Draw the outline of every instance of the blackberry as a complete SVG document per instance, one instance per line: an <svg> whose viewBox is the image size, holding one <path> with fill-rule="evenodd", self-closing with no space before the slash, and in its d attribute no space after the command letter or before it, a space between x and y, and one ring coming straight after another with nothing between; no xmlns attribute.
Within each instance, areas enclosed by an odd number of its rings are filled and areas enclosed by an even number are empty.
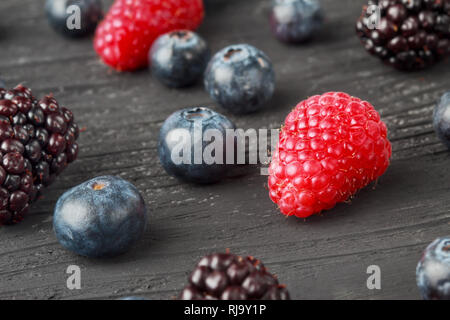
<svg viewBox="0 0 450 320"><path fill-rule="evenodd" d="M40 196L44 187L49 185L54 179L68 164L76 159L78 151L78 146L76 142L79 132L78 126L74 122L73 114L68 110L59 106L56 100L51 96L47 96L40 100L35 99L30 89L18 84L14 89L8 90L0 88L0 214L0 226L18 223L22 220L32 202Z"/></svg>
<svg viewBox="0 0 450 320"><path fill-rule="evenodd" d="M262 263L258 260L252 257L242 257L227 253L216 253L202 258L199 262L189 278L189 283L183 290L180 295L180 300L289 300L290 296L284 285L280 285L276 277L268 272Z"/></svg>
<svg viewBox="0 0 450 320"><path fill-rule="evenodd" d="M363 7L363 12L356 24L356 31L366 50L370 53L378 57L387 64L399 69L408 71L419 70L430 66L449 55L450 49L450 0L381 0L377 1L369 1L368 6ZM380 14L378 24L368 13L368 7L374 5L378 6Z"/></svg>

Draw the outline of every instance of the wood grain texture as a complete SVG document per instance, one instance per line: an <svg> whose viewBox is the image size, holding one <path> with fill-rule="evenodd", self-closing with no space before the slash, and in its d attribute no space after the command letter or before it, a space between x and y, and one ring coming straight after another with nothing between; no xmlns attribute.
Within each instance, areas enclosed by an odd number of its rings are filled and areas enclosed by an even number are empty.
<svg viewBox="0 0 450 320"><path fill-rule="evenodd" d="M310 44L299 46L286 46L276 41L270 34L267 17L270 1L246 0L207 0L207 18L200 31L215 52L228 44L247 42L265 51L273 61L277 76L276 95L264 111L249 116L235 117L214 106L200 84L192 88L180 90L166 89L154 80L148 71L120 74L111 71L100 62L93 50L91 40L70 41L55 35L48 25L43 12L43 0L1 0L0 5L0 75L10 87L21 82L31 87L36 95L53 92L59 101L73 110L81 127L87 128L80 138L80 156L47 191L44 199L34 205L30 216L19 226L0 228L0 299L74 299L115 298L128 295L142 295L154 299L171 299L184 285L188 274L198 259L205 254L229 248L232 252L257 256L286 284L294 299L419 299L415 281L415 267L425 246L435 238L450 233L450 154L435 136L431 123L431 114L437 98L450 87L448 60L431 69L416 73L401 73L384 66L365 52L354 33L354 23L365 0L323 0L327 21L321 34ZM310 95L336 90L344 91L372 102L386 122L393 145L393 164L375 187L369 187L360 192L350 204L342 204L330 211L306 221L283 217L269 199L265 185L266 178L252 171L245 176L207 187L188 185L168 177L159 164L156 149L159 129L166 116L181 108L192 105L207 105L229 116L241 128L277 128L295 104ZM89 260L67 252L57 243L52 230L52 211L57 198L67 189L90 178L106 174L118 175L132 182L141 190L150 210L150 227L144 238L133 251L115 259ZM82 267L82 291L66 289L66 267L73 263ZM382 269L382 290L369 291L366 286L366 268L374 263Z"/></svg>

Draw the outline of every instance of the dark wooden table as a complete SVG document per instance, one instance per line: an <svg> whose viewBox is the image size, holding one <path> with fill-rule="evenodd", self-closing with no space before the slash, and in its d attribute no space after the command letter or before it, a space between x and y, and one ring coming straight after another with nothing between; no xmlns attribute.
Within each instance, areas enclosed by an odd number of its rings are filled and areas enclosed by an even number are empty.
<svg viewBox="0 0 450 320"><path fill-rule="evenodd" d="M313 43L301 46L284 46L270 35L267 14L270 1L246 0L208 0L207 18L199 31L216 51L229 44L246 42L263 49L273 61L277 75L277 90L274 98L264 111L244 117L233 116L214 106L200 84L185 90L170 90L155 82L148 71L120 74L111 71L100 62L92 48L92 40L71 41L61 38L49 28L43 12L43 0L1 0L0 5L0 75L10 87L23 82L40 95L53 92L60 102L72 108L81 127L87 127L80 139L81 155L47 191L44 198L33 207L27 220L17 226L0 228L0 299L112 299L128 295L141 295L153 299L170 299L181 290L191 269L201 256L228 248L234 253L257 256L286 284L294 299L419 299L415 281L415 267L425 246L436 237L448 234L450 225L450 154L438 140L432 128L431 117L436 99L450 87L450 64L445 62L431 69L417 73L401 73L384 66L365 52L354 33L354 24L364 0L322 0L328 20L323 30ZM255 172L208 187L192 186L168 177L159 163L156 150L159 128L166 117L179 108L194 105L208 105L228 115L241 128L277 128L295 104L310 95L337 90L344 91L372 102L387 123L393 147L393 162L376 187L369 187L360 192L350 204L341 204L329 212L304 220L283 217L268 197L266 178ZM52 230L52 213L56 200L67 189L93 177L106 174L118 175L134 183L142 193L150 210L150 227L143 240L128 254L109 260L91 260L77 256L63 249L56 240ZM82 290L68 290L66 286L68 265L79 265L82 272ZM368 290L366 269L370 264L381 267L381 290Z"/></svg>

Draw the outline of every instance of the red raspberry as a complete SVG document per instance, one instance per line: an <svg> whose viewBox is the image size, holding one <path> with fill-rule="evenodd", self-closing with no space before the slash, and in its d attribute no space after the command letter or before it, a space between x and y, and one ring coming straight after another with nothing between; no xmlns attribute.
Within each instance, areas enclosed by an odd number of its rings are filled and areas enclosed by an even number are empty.
<svg viewBox="0 0 450 320"><path fill-rule="evenodd" d="M269 171L269 187L271 200L277 204L281 212L288 216L294 215L303 218L333 207L338 203L345 201L359 190L382 175L388 167L392 151L387 135L386 125L381 121L378 113L371 104L344 93L329 92L321 96L314 96L298 104L285 120L285 125L280 132L279 143L273 155Z"/></svg>
<svg viewBox="0 0 450 320"><path fill-rule="evenodd" d="M204 15L203 0L116 0L105 18L97 29L94 41L94 47L105 63L120 71L132 71L148 65L148 54L152 44L157 37L167 32L179 29L195 30L201 23Z"/></svg>

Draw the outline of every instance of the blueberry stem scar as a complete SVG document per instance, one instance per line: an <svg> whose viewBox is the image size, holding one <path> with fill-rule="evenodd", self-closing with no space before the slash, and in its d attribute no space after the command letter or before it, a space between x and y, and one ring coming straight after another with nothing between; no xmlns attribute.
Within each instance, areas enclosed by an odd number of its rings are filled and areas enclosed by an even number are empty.
<svg viewBox="0 0 450 320"><path fill-rule="evenodd" d="M224 56L224 59L227 60L231 58L234 54L242 51L242 50L238 48L239 49L230 48Z"/></svg>
<svg viewBox="0 0 450 320"><path fill-rule="evenodd" d="M105 186L105 184L101 183L97 183L97 182L93 184L92 188L95 190L102 190Z"/></svg>
<svg viewBox="0 0 450 320"><path fill-rule="evenodd" d="M192 120L201 119L205 120L211 117L211 114L209 110L205 108L199 107L185 111L184 114L184 118L188 120Z"/></svg>
<svg viewBox="0 0 450 320"><path fill-rule="evenodd" d="M189 32L183 30L181 31L176 31L170 34L170 37L173 38L177 38L182 40L186 40L191 38L192 36L193 35Z"/></svg>

